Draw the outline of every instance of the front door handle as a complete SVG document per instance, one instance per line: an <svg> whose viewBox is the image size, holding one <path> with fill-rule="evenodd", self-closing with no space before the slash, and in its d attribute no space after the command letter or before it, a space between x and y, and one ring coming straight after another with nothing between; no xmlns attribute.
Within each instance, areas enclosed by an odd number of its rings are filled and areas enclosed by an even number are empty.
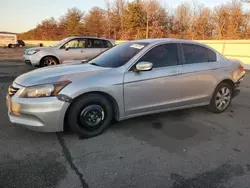
<svg viewBox="0 0 250 188"><path fill-rule="evenodd" d="M81 50L81 53L86 52L83 50Z"/></svg>

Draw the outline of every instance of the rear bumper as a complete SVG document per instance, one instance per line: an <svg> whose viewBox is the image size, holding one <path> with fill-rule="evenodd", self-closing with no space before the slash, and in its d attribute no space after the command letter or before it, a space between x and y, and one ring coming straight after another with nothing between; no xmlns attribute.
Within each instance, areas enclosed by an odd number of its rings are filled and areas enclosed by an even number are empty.
<svg viewBox="0 0 250 188"><path fill-rule="evenodd" d="M233 97L234 98L240 94L240 89L236 89L236 87L233 92L232 98Z"/></svg>
<svg viewBox="0 0 250 188"><path fill-rule="evenodd" d="M241 82L242 82L245 75L243 75L235 84L235 86L233 90L233 98L239 95L240 93L240 89L239 89Z"/></svg>
<svg viewBox="0 0 250 188"><path fill-rule="evenodd" d="M245 75L244 75L239 79L238 80L235 84L235 88L238 88L243 80L243 79Z"/></svg>

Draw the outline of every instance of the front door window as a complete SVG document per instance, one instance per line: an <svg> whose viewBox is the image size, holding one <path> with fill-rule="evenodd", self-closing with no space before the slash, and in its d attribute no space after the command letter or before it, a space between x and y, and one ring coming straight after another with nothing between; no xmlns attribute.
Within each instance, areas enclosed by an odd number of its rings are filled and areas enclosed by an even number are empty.
<svg viewBox="0 0 250 188"><path fill-rule="evenodd" d="M140 62L149 62L153 63L153 68L165 67L170 66L174 66L178 64L178 49L177 44L171 43L169 44L160 45L152 49L143 56L140 60Z"/></svg>
<svg viewBox="0 0 250 188"><path fill-rule="evenodd" d="M77 49L78 48L85 48L85 40L83 39L74 39L65 44L63 48Z"/></svg>

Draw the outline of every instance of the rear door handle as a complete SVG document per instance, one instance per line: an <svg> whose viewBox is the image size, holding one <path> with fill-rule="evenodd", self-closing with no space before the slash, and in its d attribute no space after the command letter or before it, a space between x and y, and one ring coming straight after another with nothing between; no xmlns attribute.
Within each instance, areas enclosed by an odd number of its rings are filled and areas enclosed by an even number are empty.
<svg viewBox="0 0 250 188"><path fill-rule="evenodd" d="M86 52L83 50L81 50L81 53Z"/></svg>

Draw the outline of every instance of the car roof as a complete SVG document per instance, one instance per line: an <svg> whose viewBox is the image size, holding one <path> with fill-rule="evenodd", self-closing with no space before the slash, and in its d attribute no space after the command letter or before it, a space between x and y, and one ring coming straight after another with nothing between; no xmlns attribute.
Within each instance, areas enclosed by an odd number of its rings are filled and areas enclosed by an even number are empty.
<svg viewBox="0 0 250 188"><path fill-rule="evenodd" d="M153 43L168 42L174 42L183 43L181 42L186 43L199 44L203 44L192 40L179 39L173 38L155 38L153 39L145 39L139 40L129 41L132 42L136 42L141 43L139 42L145 43L149 43L149 44Z"/></svg>
<svg viewBox="0 0 250 188"><path fill-rule="evenodd" d="M69 36L71 37L66 37L70 39L77 38L84 38L97 39L110 40L112 39L108 39L104 37L99 37L85 36Z"/></svg>
<svg viewBox="0 0 250 188"><path fill-rule="evenodd" d="M215 50L209 46L200 42L192 40L179 39L173 38L156 38L154 39L146 39L138 40L130 41L128 42L135 43L142 43L155 44L165 42L169 42L184 43L197 45L208 48L209 49L215 52Z"/></svg>
<svg viewBox="0 0 250 188"><path fill-rule="evenodd" d="M146 43L150 43L148 44L160 42L175 41L179 40L180 39L166 38L155 38L153 39L144 39L131 41L131 42L135 42L142 43L140 42Z"/></svg>

